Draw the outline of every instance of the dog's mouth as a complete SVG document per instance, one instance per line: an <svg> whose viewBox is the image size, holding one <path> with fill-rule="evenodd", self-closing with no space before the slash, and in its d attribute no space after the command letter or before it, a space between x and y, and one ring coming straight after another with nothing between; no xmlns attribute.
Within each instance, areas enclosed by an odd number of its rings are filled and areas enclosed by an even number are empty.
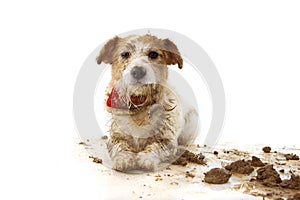
<svg viewBox="0 0 300 200"><path fill-rule="evenodd" d="M138 96L134 95L131 95L130 97L130 101L133 105L138 106L140 106L144 104L147 100L147 95L136 95Z"/></svg>
<svg viewBox="0 0 300 200"><path fill-rule="evenodd" d="M145 107L153 104L157 101L154 100L157 99L153 96L158 92L152 88L156 88L155 87L151 85L144 85L146 86L137 87L139 88L128 89L125 94L119 91L115 88L113 88L107 100L106 105L109 107L120 109L126 109L133 110Z"/></svg>
<svg viewBox="0 0 300 200"><path fill-rule="evenodd" d="M132 85L128 87L127 88L127 94L128 94L127 98L129 101L131 109L133 107L141 107L149 105L153 100L153 96L154 96L156 92L155 91L156 86L152 84L146 84L142 85Z"/></svg>

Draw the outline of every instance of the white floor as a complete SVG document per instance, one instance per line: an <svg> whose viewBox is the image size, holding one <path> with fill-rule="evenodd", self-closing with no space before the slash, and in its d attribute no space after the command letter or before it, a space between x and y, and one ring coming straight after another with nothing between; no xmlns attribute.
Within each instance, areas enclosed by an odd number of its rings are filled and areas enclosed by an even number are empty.
<svg viewBox="0 0 300 200"><path fill-rule="evenodd" d="M201 199L199 198L208 199L262 199L262 197L255 197L243 194L229 188L239 183L239 179L233 176L228 183L223 185L211 185L203 183L204 172L213 167L220 166L220 163L214 161L214 155L212 154L206 155L210 166L193 165L191 164L185 167L170 165L171 170L166 169L158 172L134 175L121 173L114 171L100 164L93 163L91 159L88 158L88 154L83 145L75 145L73 162L74 168L78 173L75 178L74 182L70 181L70 184L80 185L79 189L78 189L73 192L77 193L76 197L81 197L93 199L174 199L183 200ZM188 177L185 176L187 170L196 175L194 178ZM159 176L162 180L156 180Z"/></svg>

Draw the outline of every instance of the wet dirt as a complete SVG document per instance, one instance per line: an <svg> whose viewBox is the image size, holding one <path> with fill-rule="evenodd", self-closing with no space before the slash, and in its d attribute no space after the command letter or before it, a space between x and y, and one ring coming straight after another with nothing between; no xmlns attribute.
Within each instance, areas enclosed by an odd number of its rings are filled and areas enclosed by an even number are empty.
<svg viewBox="0 0 300 200"><path fill-rule="evenodd" d="M233 162L230 164L226 166L225 165L225 169L226 169L231 172L233 173L244 174L251 174L254 170L255 169L251 166L251 162L243 160L238 160L234 162Z"/></svg>
<svg viewBox="0 0 300 200"><path fill-rule="evenodd" d="M271 151L271 147L267 146L262 149L264 153L270 153Z"/></svg>
<svg viewBox="0 0 300 200"><path fill-rule="evenodd" d="M227 183L229 179L232 175L229 171L221 168L214 168L209 171L205 173L204 172L205 176L204 180L206 183L217 184L222 184Z"/></svg>
<svg viewBox="0 0 300 200"><path fill-rule="evenodd" d="M175 161L171 164L176 165L186 166L189 163L194 163L202 165L204 165L206 164L204 160L205 156L202 154L201 153L197 154L194 153L189 151L185 150L183 154Z"/></svg>

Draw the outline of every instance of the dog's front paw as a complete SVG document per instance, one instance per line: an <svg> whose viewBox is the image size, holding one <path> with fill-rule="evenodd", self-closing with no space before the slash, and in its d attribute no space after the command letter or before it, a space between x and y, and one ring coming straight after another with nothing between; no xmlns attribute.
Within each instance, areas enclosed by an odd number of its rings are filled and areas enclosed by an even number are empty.
<svg viewBox="0 0 300 200"><path fill-rule="evenodd" d="M159 165L160 161L160 159L152 153L148 153L140 152L137 157L138 165L139 168L143 170L152 171L156 171Z"/></svg>
<svg viewBox="0 0 300 200"><path fill-rule="evenodd" d="M113 169L124 172L129 171L136 168L136 157L134 153L126 151L125 151L118 153L113 159Z"/></svg>

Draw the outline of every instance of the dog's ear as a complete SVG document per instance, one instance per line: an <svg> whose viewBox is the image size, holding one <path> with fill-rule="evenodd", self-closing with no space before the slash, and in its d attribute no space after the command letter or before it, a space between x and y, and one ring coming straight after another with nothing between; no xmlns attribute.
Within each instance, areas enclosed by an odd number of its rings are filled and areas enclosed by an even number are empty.
<svg viewBox="0 0 300 200"><path fill-rule="evenodd" d="M164 39L163 42L165 49L166 59L167 65L172 65L177 64L180 69L182 68L183 64L183 60L177 47L172 41L168 39Z"/></svg>
<svg viewBox="0 0 300 200"><path fill-rule="evenodd" d="M103 47L100 52L98 57L96 58L97 64L101 64L103 62L111 65L114 60L114 53L116 49L118 43L120 39L118 36L115 36L115 37L109 40Z"/></svg>

